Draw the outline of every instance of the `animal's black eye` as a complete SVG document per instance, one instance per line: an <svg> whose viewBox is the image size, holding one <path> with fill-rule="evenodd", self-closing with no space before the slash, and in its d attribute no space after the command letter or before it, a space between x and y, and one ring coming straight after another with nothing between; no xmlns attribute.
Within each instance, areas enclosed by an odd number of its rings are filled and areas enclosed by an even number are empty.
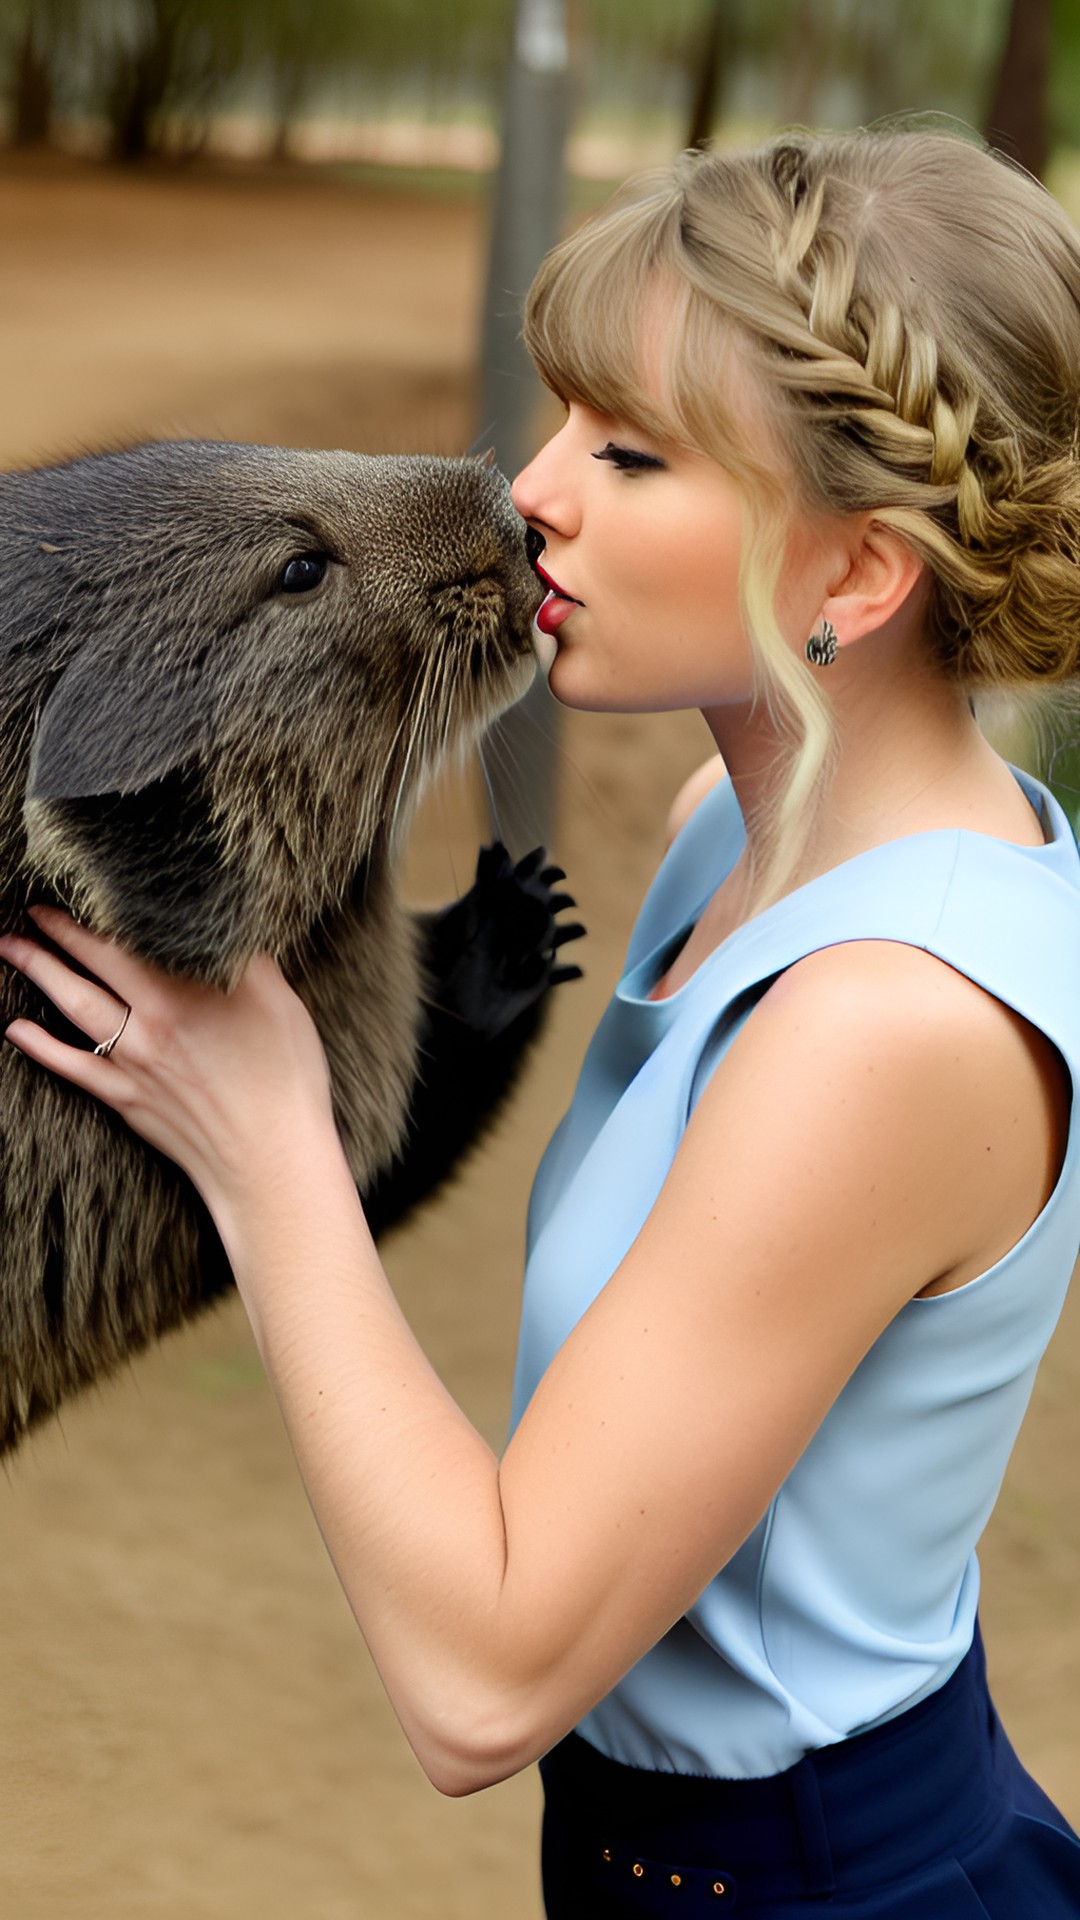
<svg viewBox="0 0 1080 1920"><path fill-rule="evenodd" d="M321 583L328 565L328 556L321 553L310 553L295 557L286 564L280 577L279 585L281 590L288 593L300 593L310 591Z"/></svg>

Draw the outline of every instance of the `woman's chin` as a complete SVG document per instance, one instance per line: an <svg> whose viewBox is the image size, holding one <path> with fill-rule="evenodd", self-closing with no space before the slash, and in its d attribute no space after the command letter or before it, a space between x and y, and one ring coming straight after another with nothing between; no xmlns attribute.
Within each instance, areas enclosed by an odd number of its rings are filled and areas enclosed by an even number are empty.
<svg viewBox="0 0 1080 1920"><path fill-rule="evenodd" d="M582 671L583 663L564 647L558 647L547 673L548 688L555 699L565 707L588 711L603 711L612 704L611 698L603 698L603 690L590 683L587 671Z"/></svg>

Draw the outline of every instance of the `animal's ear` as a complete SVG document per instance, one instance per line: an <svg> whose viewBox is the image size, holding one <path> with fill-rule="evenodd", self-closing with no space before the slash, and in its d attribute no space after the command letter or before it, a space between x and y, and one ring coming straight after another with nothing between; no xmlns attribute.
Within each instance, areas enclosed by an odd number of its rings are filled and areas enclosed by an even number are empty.
<svg viewBox="0 0 1080 1920"><path fill-rule="evenodd" d="M28 787L29 799L59 800L138 792L194 758L209 739L214 701L205 675L195 666L155 672L155 661L106 656L94 647L79 654L61 675L42 711L33 748Z"/></svg>

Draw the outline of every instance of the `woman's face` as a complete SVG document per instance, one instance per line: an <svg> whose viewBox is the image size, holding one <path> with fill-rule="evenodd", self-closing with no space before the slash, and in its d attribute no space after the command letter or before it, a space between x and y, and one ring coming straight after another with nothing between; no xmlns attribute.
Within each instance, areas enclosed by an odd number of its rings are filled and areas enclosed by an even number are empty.
<svg viewBox="0 0 1080 1920"><path fill-rule="evenodd" d="M538 569L554 589L537 618L557 647L549 678L552 692L568 706L600 710L663 710L744 702L751 696L751 660L740 617L738 587L742 534L740 497L732 476L705 455L665 442L590 407L572 403L565 423L513 483L516 508L546 541Z"/></svg>
<svg viewBox="0 0 1080 1920"><path fill-rule="evenodd" d="M566 422L513 483L516 508L545 539L538 570L554 589L537 618L556 650L548 681L554 694L567 706L604 710L716 709L750 701L753 665L738 602L744 511L737 481L716 460L583 404L571 403ZM794 513L787 528L785 562L776 597L775 615L791 646L801 650L819 614L834 551L824 565L824 521ZM716 373L731 389L731 409L743 435L782 471L784 461L752 378L732 350ZM665 304L658 297L644 338L645 384L660 403L659 366L667 330Z"/></svg>

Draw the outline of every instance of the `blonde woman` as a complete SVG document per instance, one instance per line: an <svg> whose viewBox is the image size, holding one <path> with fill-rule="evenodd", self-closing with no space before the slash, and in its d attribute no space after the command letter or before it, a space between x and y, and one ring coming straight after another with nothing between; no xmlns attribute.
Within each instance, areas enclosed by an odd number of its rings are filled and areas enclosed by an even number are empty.
<svg viewBox="0 0 1080 1920"><path fill-rule="evenodd" d="M989 1703L978 1638L976 1541L991 1507L1080 1242L1080 856L1055 801L996 757L972 722L971 691L1069 677L1080 636L1080 242L1052 200L1029 179L965 141L913 134L781 139L747 156L699 156L636 186L548 258L530 298L526 338L567 419L514 486L539 548L553 693L582 709L703 709L729 777L707 777L646 898L621 979L534 1188L512 1438L497 1461L443 1390L395 1307L338 1148L317 1037L272 965L256 961L231 999L166 981L52 913L41 924L102 986L23 940L0 946L96 1042L132 1015L112 1056L95 1059L19 1022L13 1043L109 1103L195 1179L219 1226L335 1565L410 1741L439 1789L462 1795L543 1758L545 1895L551 1917L737 1913L775 1920L834 1909L852 1920L1036 1920L1080 1915L1080 1843L1016 1761Z"/></svg>

